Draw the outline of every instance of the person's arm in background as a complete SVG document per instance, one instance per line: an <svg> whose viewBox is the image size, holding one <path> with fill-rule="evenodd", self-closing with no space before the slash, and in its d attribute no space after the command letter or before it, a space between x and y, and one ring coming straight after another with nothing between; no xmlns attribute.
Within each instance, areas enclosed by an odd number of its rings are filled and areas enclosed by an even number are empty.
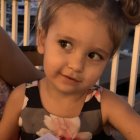
<svg viewBox="0 0 140 140"><path fill-rule="evenodd" d="M0 27L0 78L1 78L6 82L12 86L16 86L22 83L26 82L30 82L34 80L40 79L43 77L43 73L35 68L34 66L24 54L16 45L14 42L4 30Z"/></svg>

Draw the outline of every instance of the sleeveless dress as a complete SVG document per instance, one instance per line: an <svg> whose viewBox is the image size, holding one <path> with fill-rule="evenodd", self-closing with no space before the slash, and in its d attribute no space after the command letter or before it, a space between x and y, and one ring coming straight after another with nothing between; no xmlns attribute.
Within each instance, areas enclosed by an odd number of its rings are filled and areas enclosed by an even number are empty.
<svg viewBox="0 0 140 140"><path fill-rule="evenodd" d="M47 134L51 134L56 137L62 140L84 140L82 139L90 140L101 131L102 127L102 118L101 114L100 97L102 92L102 88L98 86L94 86L93 88L89 89L84 105L79 116L71 118L62 118L49 113L48 111L43 108L40 97L38 86L38 81L34 81L33 83L27 84L25 94L24 104L19 119L20 132L21 140L34 140L42 137ZM58 100L58 104L59 106L59 102Z"/></svg>

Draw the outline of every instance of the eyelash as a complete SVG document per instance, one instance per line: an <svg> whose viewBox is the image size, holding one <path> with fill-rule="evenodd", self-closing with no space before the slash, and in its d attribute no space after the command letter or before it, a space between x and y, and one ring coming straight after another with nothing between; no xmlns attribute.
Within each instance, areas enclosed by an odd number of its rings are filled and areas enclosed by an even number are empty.
<svg viewBox="0 0 140 140"><path fill-rule="evenodd" d="M60 47L62 47L62 48L72 49L72 43L66 40L64 40L62 39L62 40L58 40L58 43L60 45ZM69 47L69 48L66 47ZM69 45L69 46L68 46Z"/></svg>
<svg viewBox="0 0 140 140"><path fill-rule="evenodd" d="M57 43L61 46L60 47L64 48L62 49L71 50L72 48L72 43L66 40L61 39L57 41L59 42ZM92 54L94 58L96 54L99 58L99 60L97 57L96 61L103 60L104 59L102 55L96 52L90 52L88 55L89 59L93 59L92 56ZM70 46L67 46L68 45Z"/></svg>
<svg viewBox="0 0 140 140"><path fill-rule="evenodd" d="M102 55L96 52L92 52L88 54L88 57L91 59L93 59L96 54L99 58L98 60L103 60L104 59ZM93 58L92 56L93 54Z"/></svg>

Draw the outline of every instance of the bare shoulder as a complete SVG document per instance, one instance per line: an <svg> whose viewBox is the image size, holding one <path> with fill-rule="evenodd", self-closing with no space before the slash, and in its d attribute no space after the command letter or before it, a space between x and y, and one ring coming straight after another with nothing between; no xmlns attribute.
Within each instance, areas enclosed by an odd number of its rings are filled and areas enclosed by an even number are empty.
<svg viewBox="0 0 140 140"><path fill-rule="evenodd" d="M6 109L9 105L13 104L12 105L11 107L18 108L16 109L21 108L24 98L25 92L25 84L22 84L20 85L14 89L13 90L10 95L6 104Z"/></svg>
<svg viewBox="0 0 140 140"><path fill-rule="evenodd" d="M25 84L22 84L20 85L14 89L13 90L10 95L7 101L4 111L2 119L3 120L7 119L10 120L8 116L8 115L12 116L10 118L13 116L14 118L17 114L18 116L22 108L24 100L25 90ZM14 110L14 114L13 112Z"/></svg>
<svg viewBox="0 0 140 140"><path fill-rule="evenodd" d="M2 118L1 122L0 123L0 139L2 139L6 140L10 139L12 140L13 137L14 140L18 139L18 134L19 130L18 123L19 116L22 109L23 103L24 102L25 84L23 84L19 86L14 89L10 95L6 104Z"/></svg>
<svg viewBox="0 0 140 140"><path fill-rule="evenodd" d="M101 106L102 114L104 118L104 122L106 123L110 119L112 119L109 117L114 115L114 117L117 112L117 115L119 111L122 111L122 109L126 110L127 108L131 108L130 107L126 100L122 99L121 96L118 95L104 88L102 93L101 100Z"/></svg>
<svg viewBox="0 0 140 140"><path fill-rule="evenodd" d="M109 123L113 126L120 131L127 140L137 140L139 139L140 121L140 117L127 102L127 100L125 100L120 96L106 89L103 89L103 91L101 101L101 110L103 118L103 120L104 124Z"/></svg>

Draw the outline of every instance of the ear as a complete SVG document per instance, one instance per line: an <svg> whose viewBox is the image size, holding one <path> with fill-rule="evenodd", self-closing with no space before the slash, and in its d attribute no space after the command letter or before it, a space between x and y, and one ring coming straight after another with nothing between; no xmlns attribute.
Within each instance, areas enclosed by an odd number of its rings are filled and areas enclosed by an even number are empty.
<svg viewBox="0 0 140 140"><path fill-rule="evenodd" d="M41 29L37 29L37 34L36 38L37 50L40 54L44 54L45 48L45 32Z"/></svg>

